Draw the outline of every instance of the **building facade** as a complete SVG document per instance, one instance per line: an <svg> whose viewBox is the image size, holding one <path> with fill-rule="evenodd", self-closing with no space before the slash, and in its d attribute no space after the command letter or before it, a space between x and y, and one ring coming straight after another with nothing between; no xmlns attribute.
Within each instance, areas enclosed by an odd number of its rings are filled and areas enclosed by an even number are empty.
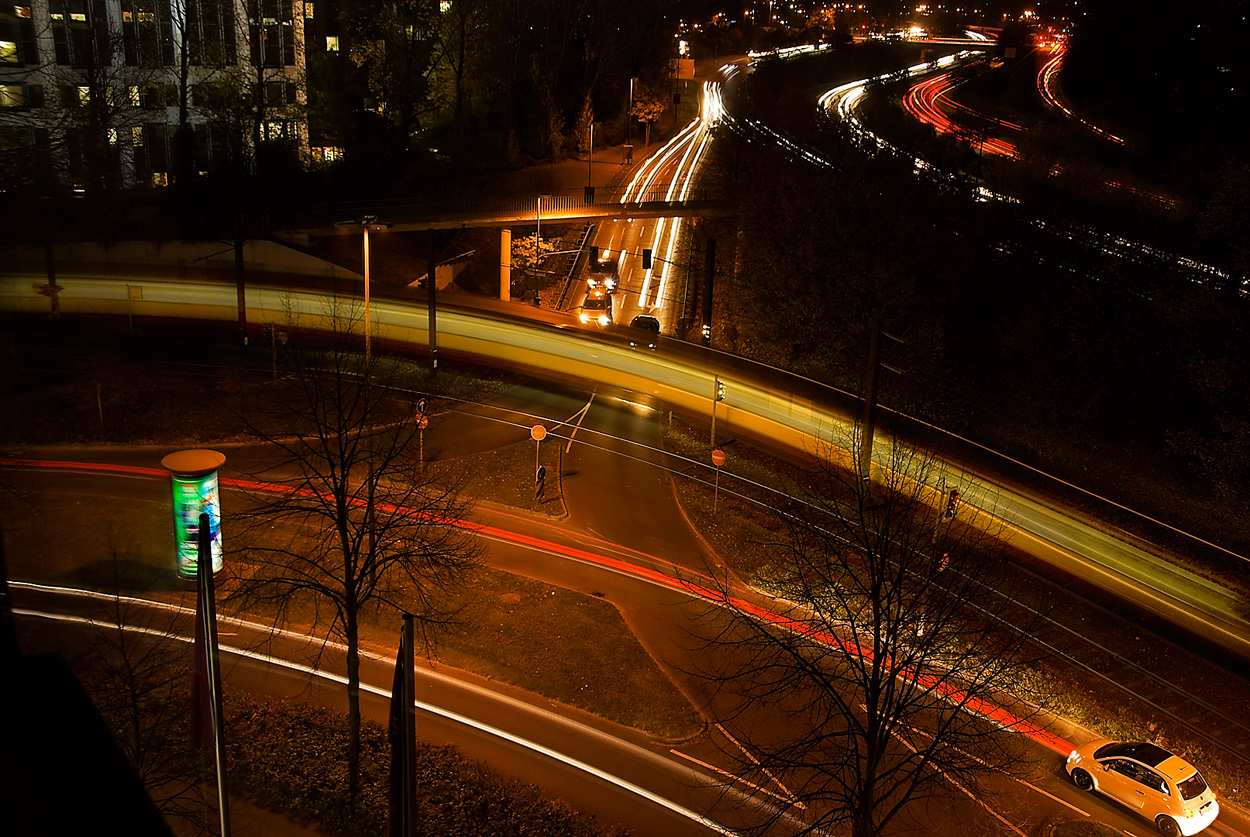
<svg viewBox="0 0 1250 837"><path fill-rule="evenodd" d="M228 167L253 168L261 145L281 145L305 162L308 158L305 34L315 12L314 0L18 0L18 4L0 7L0 191L43 177L78 190L166 186L181 172L205 174Z"/></svg>

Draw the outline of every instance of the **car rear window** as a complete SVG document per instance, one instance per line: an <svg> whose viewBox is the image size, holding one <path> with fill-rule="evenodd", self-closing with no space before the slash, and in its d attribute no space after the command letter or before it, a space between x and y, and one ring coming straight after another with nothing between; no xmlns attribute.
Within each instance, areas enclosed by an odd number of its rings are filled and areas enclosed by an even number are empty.
<svg viewBox="0 0 1250 837"><path fill-rule="evenodd" d="M583 307L588 310L606 310L608 306L608 302L606 298L602 299L591 299L587 298Z"/></svg>
<svg viewBox="0 0 1250 837"><path fill-rule="evenodd" d="M1195 798L1199 796L1206 791L1207 786L1203 778L1199 773L1195 772L1192 776L1178 783L1178 788L1183 799L1188 800Z"/></svg>

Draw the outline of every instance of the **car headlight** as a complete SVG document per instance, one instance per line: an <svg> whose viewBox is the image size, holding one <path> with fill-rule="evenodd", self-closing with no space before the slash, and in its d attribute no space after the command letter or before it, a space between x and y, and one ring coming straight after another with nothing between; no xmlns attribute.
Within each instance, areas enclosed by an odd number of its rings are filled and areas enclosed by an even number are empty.
<svg viewBox="0 0 1250 837"><path fill-rule="evenodd" d="M601 315L598 319L599 325L604 326L608 325L610 321L606 315Z"/></svg>
<svg viewBox="0 0 1250 837"><path fill-rule="evenodd" d="M579 315L580 322L584 323L588 323L590 320L589 316L584 312Z"/></svg>

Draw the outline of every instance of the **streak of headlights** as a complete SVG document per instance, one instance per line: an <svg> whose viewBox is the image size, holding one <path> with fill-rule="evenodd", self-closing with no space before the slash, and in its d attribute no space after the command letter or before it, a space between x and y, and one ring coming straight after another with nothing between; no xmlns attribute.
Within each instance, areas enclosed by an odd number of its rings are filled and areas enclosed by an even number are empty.
<svg viewBox="0 0 1250 837"><path fill-rule="evenodd" d="M733 836L735 832L679 804L604 770L526 738L439 706L418 700L413 703L418 710L507 742L571 767L644 799L720 834ZM343 685L347 683L346 677L311 666L286 660L237 646L220 645L221 652ZM99 624L87 617L13 608L16 615L91 626ZM129 599L129 601L178 612L183 615L194 615L194 609L141 599ZM391 699L391 691L362 681L359 686L361 690L382 698ZM168 638L168 632L134 626L122 626L129 632ZM523 703L492 692L492 697L525 708ZM388 658L362 652L362 656L369 656L376 660L394 662ZM61 587L60 592L69 593L87 592ZM177 641L189 643L191 639L177 635ZM345 653L345 646L327 642ZM263 631L271 627L255 625ZM14 585L32 587L38 585Z"/></svg>

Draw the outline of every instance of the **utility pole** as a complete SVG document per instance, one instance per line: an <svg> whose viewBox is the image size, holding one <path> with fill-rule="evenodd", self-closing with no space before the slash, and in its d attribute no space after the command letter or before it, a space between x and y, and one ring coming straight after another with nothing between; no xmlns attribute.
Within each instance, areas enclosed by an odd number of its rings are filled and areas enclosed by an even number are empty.
<svg viewBox="0 0 1250 837"><path fill-rule="evenodd" d="M436 313L436 274L438 249L437 244L437 233L432 227L429 231L429 263L427 280L428 288L428 339L430 354L430 365L431 373L436 375L438 370L438 359Z"/></svg>
<svg viewBox="0 0 1250 837"><path fill-rule="evenodd" d="M702 341L705 346L710 345L711 332L713 289L713 280L715 269L715 256L716 244L715 239L708 239L705 257L705 279L703 291L703 306Z"/></svg>
<svg viewBox="0 0 1250 837"><path fill-rule="evenodd" d="M883 335L899 343L904 342L901 338L882 332L879 320L874 320L869 329L869 342L868 361L863 392L863 411L861 417L861 434L858 463L858 475L866 488L871 482L872 452L875 430L880 371L882 367L901 374L900 369L880 363L880 339Z"/></svg>
<svg viewBox="0 0 1250 837"><path fill-rule="evenodd" d="M716 445L716 430L717 404L725 399L725 388L718 375L714 379L712 402L710 441L709 446L714 449Z"/></svg>

